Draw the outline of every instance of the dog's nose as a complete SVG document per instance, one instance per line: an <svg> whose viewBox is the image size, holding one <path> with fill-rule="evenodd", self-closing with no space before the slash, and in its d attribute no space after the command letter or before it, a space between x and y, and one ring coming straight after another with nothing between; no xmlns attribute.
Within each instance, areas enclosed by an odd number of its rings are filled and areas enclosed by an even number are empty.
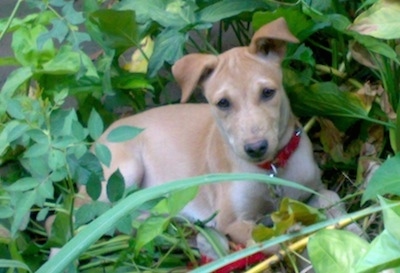
<svg viewBox="0 0 400 273"><path fill-rule="evenodd" d="M268 148L268 144L267 140L261 140L253 143L245 144L244 149L247 154L252 158L261 158L266 152Z"/></svg>

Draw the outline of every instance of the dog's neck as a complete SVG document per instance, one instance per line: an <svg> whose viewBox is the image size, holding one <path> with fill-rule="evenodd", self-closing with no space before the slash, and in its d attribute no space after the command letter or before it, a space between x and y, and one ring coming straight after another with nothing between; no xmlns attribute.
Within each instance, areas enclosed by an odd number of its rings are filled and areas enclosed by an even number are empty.
<svg viewBox="0 0 400 273"><path fill-rule="evenodd" d="M295 152L299 145L302 131L300 127L296 126L293 133L291 138L287 144L279 151L273 160L265 162L265 163L258 164L257 166L263 169L269 171L270 175L275 176L277 173L277 169L285 167L292 154Z"/></svg>

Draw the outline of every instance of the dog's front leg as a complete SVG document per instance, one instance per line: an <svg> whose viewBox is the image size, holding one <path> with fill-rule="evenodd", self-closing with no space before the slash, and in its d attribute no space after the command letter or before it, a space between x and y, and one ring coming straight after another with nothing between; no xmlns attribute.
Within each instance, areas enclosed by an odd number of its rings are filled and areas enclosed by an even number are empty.
<svg viewBox="0 0 400 273"><path fill-rule="evenodd" d="M317 208L326 209L325 215L330 219L338 218L346 214L346 210L337 193L333 191L325 189L322 189L317 192L321 195L316 195L310 200L309 205ZM357 235L362 236L364 232L357 223L353 223L349 225L344 229L352 232Z"/></svg>

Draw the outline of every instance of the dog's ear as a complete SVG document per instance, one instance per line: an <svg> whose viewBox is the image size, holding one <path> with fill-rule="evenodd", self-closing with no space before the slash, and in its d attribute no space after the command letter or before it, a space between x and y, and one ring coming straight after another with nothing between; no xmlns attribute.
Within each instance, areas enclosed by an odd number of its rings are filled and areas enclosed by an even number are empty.
<svg viewBox="0 0 400 273"><path fill-rule="evenodd" d="M286 42L298 43L299 41L290 31L284 18L281 17L265 25L255 32L253 36L250 44L248 48L249 52L253 54L259 54L265 56L272 52L276 53L281 60L284 57L286 49Z"/></svg>
<svg viewBox="0 0 400 273"><path fill-rule="evenodd" d="M198 85L208 76L212 73L217 64L218 60L217 56L212 55L208 54L203 54L194 53L185 56L179 60L174 64L172 68L172 72L177 82L181 88L182 92L181 102L183 103L188 101L192 93L196 87Z"/></svg>

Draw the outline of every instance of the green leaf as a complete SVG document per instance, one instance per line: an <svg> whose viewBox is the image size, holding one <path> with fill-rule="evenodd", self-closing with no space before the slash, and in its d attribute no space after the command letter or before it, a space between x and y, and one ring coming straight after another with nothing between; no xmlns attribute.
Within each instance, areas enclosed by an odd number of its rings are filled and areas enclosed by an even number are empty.
<svg viewBox="0 0 400 273"><path fill-rule="evenodd" d="M400 39L399 27L400 29L400 3L397 1L389 1L379 0L367 10L362 13L355 19L351 29L365 35L369 35L377 38L384 39Z"/></svg>
<svg viewBox="0 0 400 273"><path fill-rule="evenodd" d="M276 232L275 232L274 228L267 227L263 225L260 224L255 227L254 228L252 232L252 237L255 241L256 242L260 242L268 240L276 236Z"/></svg>
<svg viewBox="0 0 400 273"><path fill-rule="evenodd" d="M283 234L286 234L290 228L297 223L301 223L303 227L314 224L321 221L326 220L326 216L317 209L307 205L299 201L295 200L285 197L281 202L278 210L272 213L271 214L271 219L275 225L272 228L259 225L253 230L252 235L255 241L258 242L264 241Z"/></svg>
<svg viewBox="0 0 400 273"><path fill-rule="evenodd" d="M10 26L7 28L8 20L8 18L4 18L0 20L0 32L2 32L7 29L7 32L15 31L17 28L25 26L26 24L36 20L40 15L45 14L48 16L51 14L51 15L55 16L53 12L47 11L45 11L40 14L36 13L27 15L27 16L21 19L22 18L13 17Z"/></svg>
<svg viewBox="0 0 400 273"><path fill-rule="evenodd" d="M50 171L47 161L48 160L47 156L43 155L44 156L34 157L25 157L21 159L21 163L27 171L28 170L33 176L40 177L45 177L49 175Z"/></svg>
<svg viewBox="0 0 400 273"><path fill-rule="evenodd" d="M142 24L146 23L152 20L166 28L174 28L181 29L196 23L196 16L195 12L197 9L196 1L190 0L181 1L183 0L132 0L128 1L123 1L115 6L117 9L124 10L134 10L136 14L138 22Z"/></svg>
<svg viewBox="0 0 400 273"><path fill-rule="evenodd" d="M50 169L54 171L59 169L65 166L66 164L66 160L65 155L66 154L61 151L56 149L51 149L49 154L48 155L48 162Z"/></svg>
<svg viewBox="0 0 400 273"><path fill-rule="evenodd" d="M44 26L39 24L35 24L34 26L29 27L25 26L20 28L13 33L13 37L11 45L15 56L21 65L28 67L39 68L43 62L45 62L53 58L55 53L55 49L52 40L47 40L43 45L40 50L37 45L37 40L39 36L43 33L47 33L48 31Z"/></svg>
<svg viewBox="0 0 400 273"><path fill-rule="evenodd" d="M3 86L0 92L4 97L2 99L5 97L11 97L19 87L28 81L33 75L32 71L30 67L21 67L11 72Z"/></svg>
<svg viewBox="0 0 400 273"><path fill-rule="evenodd" d="M49 142L49 138L45 133L45 132L39 129L33 129L28 131L27 133L30 138L37 143L39 143L44 144Z"/></svg>
<svg viewBox="0 0 400 273"><path fill-rule="evenodd" d="M400 241L400 205L399 201L392 201L384 198L380 196L378 196L380 202L384 209L383 210L383 219L385 228L388 232L389 233L399 241ZM392 206L390 207L384 208L386 207L384 206ZM397 205L395 206L392 205Z"/></svg>
<svg viewBox="0 0 400 273"><path fill-rule="evenodd" d="M28 221L24 218L29 217L30 210L33 205L34 205L36 197L36 192L32 190L24 193L20 196L21 198L17 201L15 213L13 221L11 227L11 233L13 237L15 236L18 230L23 230L25 229L28 222Z"/></svg>
<svg viewBox="0 0 400 273"><path fill-rule="evenodd" d="M351 34L355 39L356 41L362 45L369 51L379 54L388 58L394 61L399 64L400 63L398 59L397 60L397 55L394 49L393 49L386 43L382 41L372 37L362 35L355 32L351 33Z"/></svg>
<svg viewBox="0 0 400 273"><path fill-rule="evenodd" d="M77 116L74 110L57 110L53 112L52 111L50 118L51 118L50 127L50 135L54 136L53 137L53 138L63 136L67 136L72 134L72 123L77 120Z"/></svg>
<svg viewBox="0 0 400 273"><path fill-rule="evenodd" d="M339 90L338 86L331 82L322 82L311 85L308 89L302 86L288 87L288 94L291 101L296 101L293 107L296 113L300 113L305 116L324 116L337 117L360 118L368 119L369 105L365 105L360 97L352 93Z"/></svg>
<svg viewBox="0 0 400 273"><path fill-rule="evenodd" d="M32 177L26 177L20 179L9 186L7 187L6 188L7 191L27 191L35 188L39 185L41 181L39 179Z"/></svg>
<svg viewBox="0 0 400 273"><path fill-rule="evenodd" d="M398 154L393 157L385 161L374 174L369 182L365 191L362 197L362 203L364 203L368 200L376 198L378 195L393 194L400 195L400 154Z"/></svg>
<svg viewBox="0 0 400 273"><path fill-rule="evenodd" d="M89 203L82 206L76 211L75 216L76 219L75 224L78 227L84 224L88 223L97 217L101 215L111 208L111 204L99 201L96 201Z"/></svg>
<svg viewBox="0 0 400 273"><path fill-rule="evenodd" d="M16 59L17 58L11 57L1 57L0 60L0 66L18 66L19 64Z"/></svg>
<svg viewBox="0 0 400 273"><path fill-rule="evenodd" d="M190 187L190 188L183 190L171 193L168 197L169 198L162 199L152 211L154 214L159 215L167 214L172 217L176 216L189 202L195 198L198 192L198 187Z"/></svg>
<svg viewBox="0 0 400 273"><path fill-rule="evenodd" d="M37 45L40 50L43 46L48 40L53 38L58 40L59 43L62 43L65 39L69 31L68 25L67 24L63 18L56 18L51 21L52 26L51 30L47 32L42 33L37 39Z"/></svg>
<svg viewBox="0 0 400 273"><path fill-rule="evenodd" d="M254 13L252 23L254 29L256 30L264 25L273 21L281 17L284 17L286 21L291 32L297 37L301 40L305 39L312 34L316 30L314 27L314 22L308 17L303 13L295 9L290 9L280 8L274 11L258 12ZM247 2L246 0L242 2Z"/></svg>
<svg viewBox="0 0 400 273"><path fill-rule="evenodd" d="M99 75L98 75L96 67L94 63L88 55L81 51L79 51L80 59L80 64L81 62L80 68L81 70L84 69L84 71L83 75L89 78L99 79Z"/></svg>
<svg viewBox="0 0 400 273"><path fill-rule="evenodd" d="M39 205L43 206L46 199L49 199L54 198L54 188L53 181L50 179L46 179L45 181L41 183L37 189L37 192L39 197L37 201L37 203L39 203L38 200L40 201L40 200L44 202L42 203L41 201ZM58 178L57 181L59 181L65 178L66 176L66 172L64 173L60 173L59 175L63 177Z"/></svg>
<svg viewBox="0 0 400 273"><path fill-rule="evenodd" d="M69 93L67 88L65 88L60 91L54 94L53 100L54 98L54 103L58 106L62 106L64 103L66 98L68 97Z"/></svg>
<svg viewBox="0 0 400 273"><path fill-rule="evenodd" d="M111 160L112 156L110 151L108 147L106 145L99 143L95 143L94 145L95 153L101 163L108 167L110 167Z"/></svg>
<svg viewBox="0 0 400 273"><path fill-rule="evenodd" d="M129 90L135 89L139 89L142 92L143 89L153 90L154 88L144 74L136 73L127 73L114 77L112 80L113 85L117 88Z"/></svg>
<svg viewBox="0 0 400 273"><path fill-rule="evenodd" d="M72 131L72 135L79 141L84 141L88 134L87 130L85 129L79 121L74 121L76 120L72 121L71 127Z"/></svg>
<svg viewBox="0 0 400 273"><path fill-rule="evenodd" d="M215 3L215 4L210 5L203 9L199 13L199 20L202 22L213 23L239 14L243 12L250 12L255 10L255 9L268 7L265 1L259 0L248 0L244 1L240 0L224 0Z"/></svg>
<svg viewBox="0 0 400 273"><path fill-rule="evenodd" d="M70 228L71 220L70 222L71 217L67 213L63 211L60 211L56 213L56 215L53 224L52 223L51 233L48 239L49 243L53 246L58 247L60 247L66 243L70 238L71 237Z"/></svg>
<svg viewBox="0 0 400 273"><path fill-rule="evenodd" d="M153 240L158 236L162 234L167 227L170 221L170 219L169 218L154 216L152 216L148 218L139 226L136 237L135 253L138 253L143 247L144 246Z"/></svg>
<svg viewBox="0 0 400 273"><path fill-rule="evenodd" d="M123 196L125 189L125 185L124 178L120 172L118 168L110 177L107 182L107 186L106 188L107 192L107 196L110 202L115 202L121 199Z"/></svg>
<svg viewBox="0 0 400 273"><path fill-rule="evenodd" d="M44 221L47 217L50 209L49 207L45 207L41 209L40 210L38 214L37 213L36 220L39 221Z"/></svg>
<svg viewBox="0 0 400 273"><path fill-rule="evenodd" d="M138 45L140 41L138 35L137 26L135 18L135 12L131 10L120 11L116 10L106 9L98 10L91 14L89 16L90 21L98 27L102 34L104 43L102 42L105 47L117 50L119 54L123 52L127 49L134 46Z"/></svg>
<svg viewBox="0 0 400 273"><path fill-rule="evenodd" d="M74 6L74 2L70 1L65 1L65 3L62 9L62 13L67 21L71 24L76 25L83 23L85 20L84 16L83 18L83 13L79 11L79 12L75 10Z"/></svg>
<svg viewBox="0 0 400 273"><path fill-rule="evenodd" d="M293 214L296 222L299 222L307 226L321 221L326 220L326 215L323 213L318 209L305 204L299 201L291 199L288 198L283 198L285 199L281 202L284 203L286 199L288 200L287 203L287 207L286 209L288 214ZM279 209L282 210L282 208Z"/></svg>
<svg viewBox="0 0 400 273"><path fill-rule="evenodd" d="M78 209L74 215L75 217L75 226L78 227L91 221L95 218L96 215L94 210L93 207L96 202L97 201L85 204L78 208Z"/></svg>
<svg viewBox="0 0 400 273"><path fill-rule="evenodd" d="M373 273L380 272L385 269L394 268L400 266L400 240L394 237L385 229L383 232L372 241L367 253L359 260L355 267L355 272L360 273Z"/></svg>
<svg viewBox="0 0 400 273"><path fill-rule="evenodd" d="M343 15L339 14L330 14L326 16L324 15L318 19L328 23L329 24L336 30L340 32L347 33L348 33L347 29L348 29L351 23L347 17Z"/></svg>
<svg viewBox="0 0 400 273"><path fill-rule="evenodd" d="M102 191L102 187L101 182L93 173L89 173L86 183L86 191L91 198L93 200L97 200L100 196Z"/></svg>
<svg viewBox="0 0 400 273"><path fill-rule="evenodd" d="M16 99L11 99L8 101L7 108L7 112L12 118L20 120L25 119L25 113L24 113L22 105L21 106L21 101Z"/></svg>
<svg viewBox="0 0 400 273"><path fill-rule="evenodd" d="M137 128L132 126L123 125L115 128L110 132L108 133L107 137L107 141L112 142L124 142L132 139L142 132L144 129Z"/></svg>
<svg viewBox="0 0 400 273"><path fill-rule="evenodd" d="M117 222L115 228L119 231L117 232L122 233L131 236L132 233L133 235L134 229L133 231L132 221L132 217L129 215L127 215L119 221Z"/></svg>
<svg viewBox="0 0 400 273"><path fill-rule="evenodd" d="M51 172L48 177L48 181L46 181L46 183L59 182L69 177L70 174L68 173L66 168L60 168ZM51 190L55 190L53 188L39 187L38 190L38 192L40 196L49 196L51 193L51 197L52 195L53 194L49 191ZM39 190L40 188L41 190L40 192ZM44 184L40 185L43 186L43 185Z"/></svg>
<svg viewBox="0 0 400 273"><path fill-rule="evenodd" d="M83 5L83 11L87 13L96 11L96 10L100 9L100 6L98 2L96 1L98 0L87 0L82 3Z"/></svg>
<svg viewBox="0 0 400 273"><path fill-rule="evenodd" d="M7 140L7 135L2 132L0 134L0 156L2 156L5 151L9 148L10 144Z"/></svg>
<svg viewBox="0 0 400 273"><path fill-rule="evenodd" d="M310 66L311 67L315 67L316 62L313 56L313 51L308 47L307 47L303 44L301 44L301 45L297 47L295 52L290 56L288 56L287 55L286 60L298 60ZM303 71L302 74L304 73Z"/></svg>
<svg viewBox="0 0 400 273"><path fill-rule="evenodd" d="M68 149L68 154L72 154L77 158L82 158L86 153L87 155L88 149L87 144L83 142L78 142L78 143Z"/></svg>
<svg viewBox="0 0 400 273"><path fill-rule="evenodd" d="M86 185L90 180L98 180L92 182L96 188L100 187L100 183L103 179L102 174L102 168L96 156L90 152L86 152L83 156L78 159L73 155L69 155L67 158L67 161L70 171L73 175L74 180L80 182L78 183L82 185Z"/></svg>
<svg viewBox="0 0 400 273"><path fill-rule="evenodd" d="M155 41L155 46L153 54L150 59L148 71L150 77L154 77L157 73L159 69L163 66L164 62L166 62L172 65L179 59L183 56L183 47L186 40L187 35L180 32L176 29L165 29L158 35Z"/></svg>
<svg viewBox="0 0 400 273"><path fill-rule="evenodd" d="M35 143L25 151L24 156L24 158L33 158L41 156L49 153L50 149L49 143Z"/></svg>
<svg viewBox="0 0 400 273"><path fill-rule="evenodd" d="M9 206L2 206L4 205L0 206L0 219L6 219L13 216L14 214L14 210ZM1 232L2 227L0 224L0 234Z"/></svg>
<svg viewBox="0 0 400 273"><path fill-rule="evenodd" d="M100 116L95 109L92 109L91 113L90 114L88 122L88 126L89 134L93 140L97 140L100 137L104 130L104 125L102 120Z"/></svg>
<svg viewBox="0 0 400 273"><path fill-rule="evenodd" d="M52 141L52 147L56 149L64 150L68 148L69 148L68 150L74 149L76 146L74 145L77 145L77 140L73 136L67 135L63 137L60 137Z"/></svg>
<svg viewBox="0 0 400 273"><path fill-rule="evenodd" d="M0 268L7 268L14 269L17 268L25 270L29 272L32 272L32 270L25 264L20 261L14 260L4 259L0 259ZM13 270L11 271L14 272Z"/></svg>
<svg viewBox="0 0 400 273"><path fill-rule="evenodd" d="M71 46L62 46L56 56L47 62L42 64L42 68L35 71L35 72L53 75L75 74L79 71L81 63L80 56L78 52L72 50Z"/></svg>
<svg viewBox="0 0 400 273"><path fill-rule="evenodd" d="M183 190L174 192L169 196L167 200L169 209L169 212L171 216L175 216L179 213L180 213L183 208L198 195L198 187L190 187L190 188Z"/></svg>
<svg viewBox="0 0 400 273"><path fill-rule="evenodd" d="M6 136L7 141L11 142L19 138L28 132L29 128L30 129L28 125L15 120L12 120L6 124L4 130L3 129L2 134L4 133Z"/></svg>
<svg viewBox="0 0 400 273"><path fill-rule="evenodd" d="M342 230L321 230L311 237L307 246L308 253L314 269L316 273L355 273L354 267L357 262L368 250L368 243L351 232Z"/></svg>

